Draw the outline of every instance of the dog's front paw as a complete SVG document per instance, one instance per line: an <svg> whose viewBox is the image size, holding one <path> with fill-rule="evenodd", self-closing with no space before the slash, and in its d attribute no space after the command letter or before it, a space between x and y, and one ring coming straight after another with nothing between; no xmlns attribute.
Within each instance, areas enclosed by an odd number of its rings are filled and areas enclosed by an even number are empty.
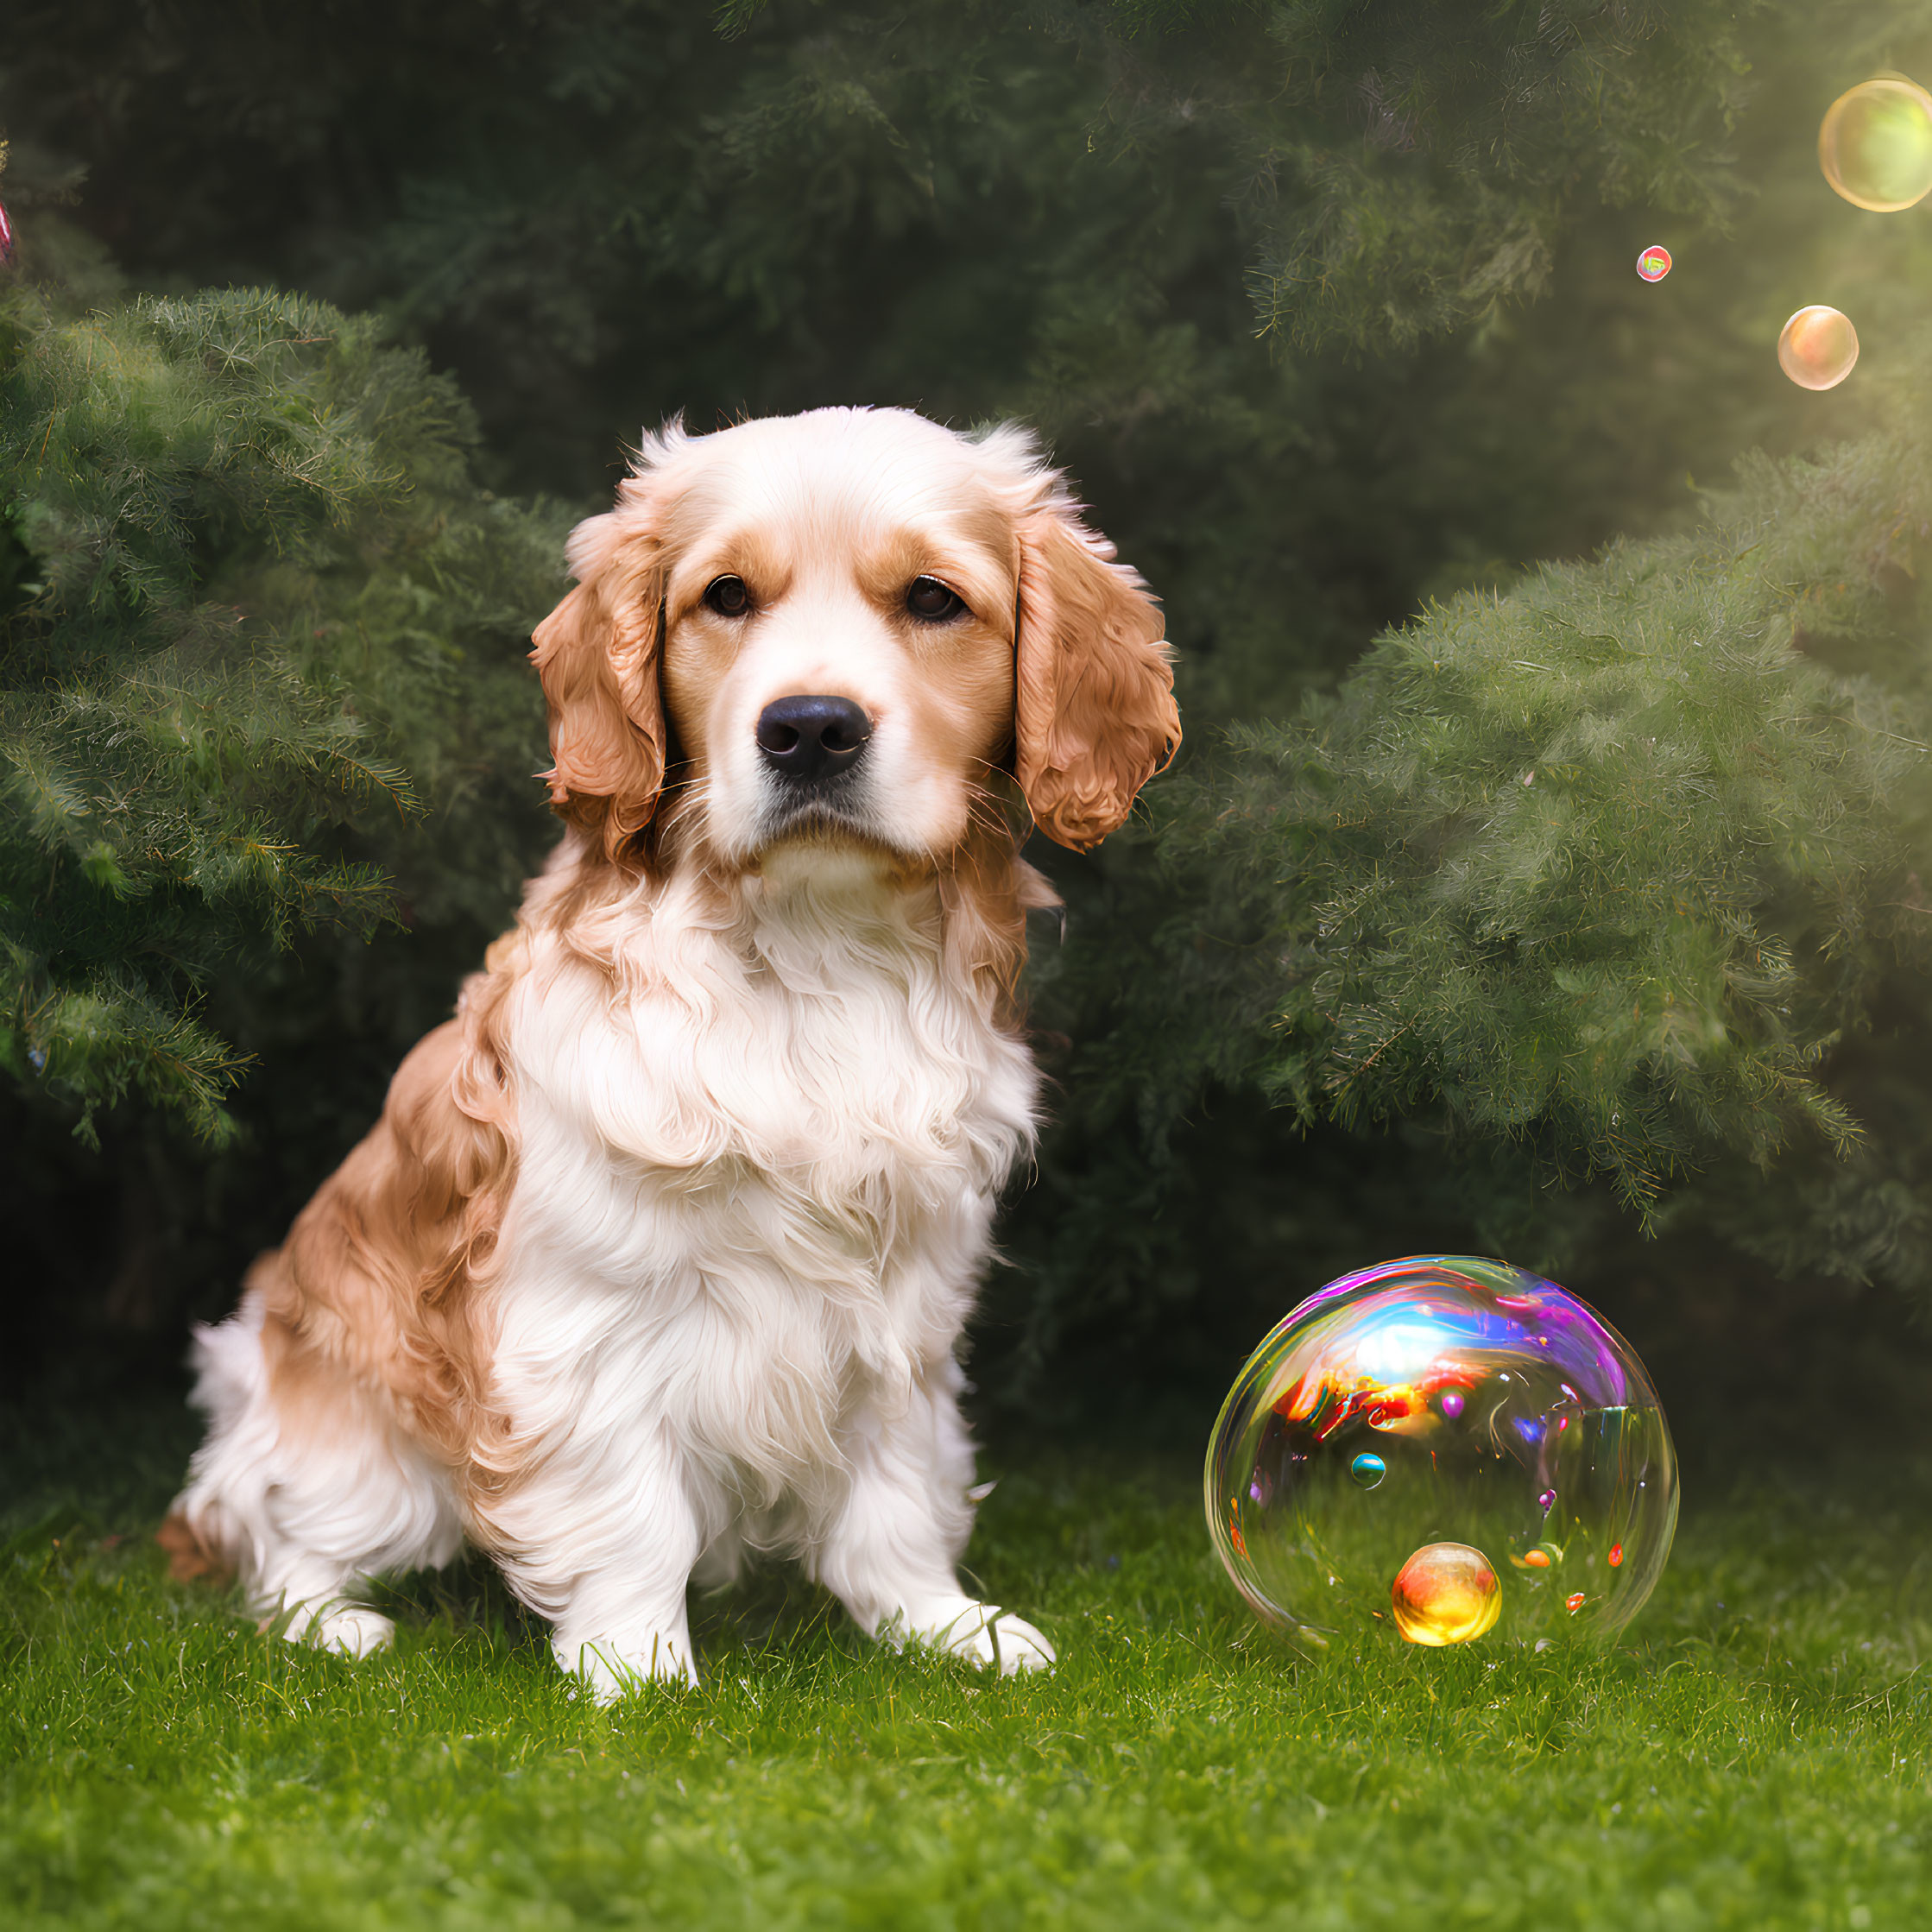
<svg viewBox="0 0 1932 1932"><path fill-rule="evenodd" d="M1033 1626L998 1607L962 1596L921 1607L917 1613L903 1614L880 1628L880 1639L898 1647L908 1644L923 1645L982 1666L995 1666L1003 1676L1052 1668L1057 1654L1049 1639Z"/></svg>
<svg viewBox="0 0 1932 1932"><path fill-rule="evenodd" d="M390 1618L364 1605L335 1600L315 1604L298 1603L281 1624L281 1633L287 1640L334 1653L353 1661L363 1659L392 1644L395 1627ZM263 1627L271 1627L278 1619L267 1619Z"/></svg>
<svg viewBox="0 0 1932 1932"><path fill-rule="evenodd" d="M552 1650L564 1670L582 1678L597 1703L609 1706L655 1682L695 1685L698 1680L687 1639L654 1634L646 1639L625 1641L606 1638L574 1642L559 1637L553 1639Z"/></svg>

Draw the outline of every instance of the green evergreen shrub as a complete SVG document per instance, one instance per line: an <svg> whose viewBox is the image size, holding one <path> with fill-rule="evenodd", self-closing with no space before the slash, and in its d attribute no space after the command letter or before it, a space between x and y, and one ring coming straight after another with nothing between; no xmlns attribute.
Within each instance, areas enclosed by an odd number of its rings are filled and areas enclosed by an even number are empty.
<svg viewBox="0 0 1932 1932"><path fill-rule="evenodd" d="M120 1334L224 1305L239 1271L367 1122L394 1062L447 1005L542 848L540 707L521 652L558 584L559 491L594 508L640 422L865 401L1035 420L1168 608L1194 764L1150 798L1149 835L1055 867L1070 941L1035 951L1034 1004L1058 1083L1038 1185L1012 1205L983 1378L1038 1417L1070 1387L1212 1390L1269 1315L1351 1259L1456 1241L1578 1265L1586 1293L1632 1272L1611 1206L1619 1194L1665 1237L1643 1264L1684 1298L1709 1296L1716 1249L1750 1296L1776 1267L1932 1288L1932 1028L1918 991L1916 543L1884 517L1919 497L1903 352L1932 271L1923 222L1853 214L1817 180L1814 130L1832 94L1883 65L1932 74L1932 38L1878 0L1764 6L1049 0L1032 9L782 0L711 14L674 0L338 1L325 10L31 3L0 30L0 90L25 276L68 283L104 313L16 319L3 381L111 336L154 379L91 403L170 518L117 536L143 601L53 626L49 567L9 512L8 587L9 689L31 708L92 677L136 719L135 667L193 647L225 776L142 738L58 737L91 811L133 770L157 774L151 807L261 844L237 886L156 840L115 863L148 884L123 900L87 879L79 831L9 828L23 878L53 886L22 941L37 1001L111 996L209 1055L175 1115L237 1140L211 1155L113 1094L159 1095L177 1070L139 1036L18 1076L0 1130L33 1272ZM378 314L224 370L192 345L220 307L303 301L180 294L228 280L279 285ZM1807 397L1777 376L1771 349L1784 314L1822 296L1856 313L1866 357L1843 391ZM16 418L3 462L61 515L115 520L121 498L34 470L50 414ZM1698 494L1741 451L1851 444L1890 413L1889 439L1750 477L1697 533ZM384 342L417 343L475 399L480 435L454 392ZM1630 264L1655 239L1679 267L1647 288ZM50 1127L97 1103L98 1154ZM101 250L155 300L123 309Z"/></svg>
<svg viewBox="0 0 1932 1932"><path fill-rule="evenodd" d="M1857 1129L1815 1077L1828 1049L1865 1018L1886 973L1926 964L1923 845L1928 718L1920 675L1908 693L1817 663L1828 643L1872 660L1901 641L1887 590L1913 579L1932 510L1923 445L1894 436L1776 464L1757 461L1693 537L1614 546L1597 563L1544 568L1503 596L1462 595L1382 640L1305 723L1238 729L1222 785L1185 784L1164 799L1162 849L1172 883L1210 876L1248 915L1243 945L1206 953L1236 1001L1216 1015L1227 1037L1250 1014L1248 1073L1301 1118L1385 1119L1434 1108L1457 1135L1522 1138L1563 1176L1605 1175L1627 1205L1647 1213L1667 1185L1729 1147L1766 1166L1797 1136L1847 1149Z"/></svg>
<svg viewBox="0 0 1932 1932"><path fill-rule="evenodd" d="M1608 1241L1589 1185L1603 1185L1645 1228L1708 1229L1785 1272L1932 1285L1925 1108L1932 685L1916 585L1932 526L1924 403L1904 394L1892 431L1782 462L1753 458L1694 531L1532 571L1506 593L1462 593L1380 639L1334 693L1312 696L1296 721L1246 726L1152 799L1138 867L1120 866L1051 966L1045 997L1073 1039L1057 1190L1076 1210L1057 1227L1020 1209L1032 1274L1020 1357L1037 1373L1085 1327L1148 1328L1215 1295L1214 1260L1245 1245L1228 1217L1282 1235L1282 1260L1247 1236L1245 1276L1356 1244L1449 1228L1544 1265L1601 1264ZM1209 1179L1233 1094L1265 1094L1309 1141L1275 1168L1241 1154L1238 1182ZM1379 1207L1336 1170L1351 1160L1384 1175Z"/></svg>
<svg viewBox="0 0 1932 1932"><path fill-rule="evenodd" d="M14 1078L77 1107L87 1135L96 1110L135 1092L217 1142L231 1136L238 1049L207 1023L201 1001L216 976L320 926L363 936L399 914L391 872L426 812L451 847L414 888L420 902L484 898L499 912L529 855L529 836L508 837L470 802L479 776L511 742L535 770L541 711L515 659L478 660L464 639L518 637L560 579L556 520L483 496L467 477L467 409L418 353L384 347L378 327L302 299L231 291L184 299L142 298L116 310L62 319L24 292L9 299L0 387L0 487L8 594L0 625L4 802L0 812L0 1058Z"/></svg>

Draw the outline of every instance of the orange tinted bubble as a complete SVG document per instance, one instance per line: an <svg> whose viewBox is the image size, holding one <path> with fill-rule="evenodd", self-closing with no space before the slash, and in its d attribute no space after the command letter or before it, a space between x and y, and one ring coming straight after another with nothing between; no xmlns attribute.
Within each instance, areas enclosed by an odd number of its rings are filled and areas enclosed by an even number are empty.
<svg viewBox="0 0 1932 1932"><path fill-rule="evenodd" d="M1653 245L1643 250L1637 261L1637 274L1647 282L1657 282L1668 275L1673 265L1670 252L1661 246Z"/></svg>
<svg viewBox="0 0 1932 1932"><path fill-rule="evenodd" d="M1607 1560L1610 1567L1619 1567L1622 1563L1624 1552L1621 1543L1613 1545L1608 1553Z"/></svg>
<svg viewBox="0 0 1932 1932"><path fill-rule="evenodd" d="M1856 331L1847 316L1825 305L1812 305L1796 312L1784 325L1777 344L1778 361L1788 377L1800 386L1816 392L1836 387L1850 374L1858 359L1859 348Z"/></svg>
<svg viewBox="0 0 1932 1932"><path fill-rule="evenodd" d="M1540 1548L1534 1548L1525 1552L1520 1560L1523 1566L1540 1569L1549 1567L1550 1558L1547 1553Z"/></svg>
<svg viewBox="0 0 1932 1932"><path fill-rule="evenodd" d="M1397 1575L1390 1591L1394 1619L1398 1632L1410 1642L1436 1648L1472 1640L1487 1632L1496 1622L1502 1603L1494 1569L1480 1550L1466 1544L1445 1542L1429 1544L1411 1554Z"/></svg>
<svg viewBox="0 0 1932 1932"><path fill-rule="evenodd" d="M1823 117L1819 137L1820 166L1834 192L1856 206L1871 212L1891 212L1910 208L1932 191L1932 95L1902 76L1883 76L1855 86L1834 102Z"/></svg>

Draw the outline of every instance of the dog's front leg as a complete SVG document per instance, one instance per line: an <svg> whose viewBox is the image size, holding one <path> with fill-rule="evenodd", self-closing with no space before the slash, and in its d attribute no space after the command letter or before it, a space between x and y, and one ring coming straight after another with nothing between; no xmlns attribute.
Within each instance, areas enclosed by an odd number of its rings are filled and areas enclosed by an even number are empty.
<svg viewBox="0 0 1932 1932"><path fill-rule="evenodd" d="M956 1569L971 1528L972 1450L957 1407L957 1370L949 1361L929 1386L917 1387L905 1410L887 1418L868 1411L856 1417L846 1444L849 1481L840 1506L813 1553L812 1568L867 1633L895 1646L918 1642L1009 1674L1051 1666L1057 1653L1045 1635L1021 1619L961 1592Z"/></svg>
<svg viewBox="0 0 1932 1932"><path fill-rule="evenodd" d="M655 1448L619 1457L608 1445L576 1444L527 1471L489 1510L493 1537L507 1575L519 1596L552 1620L552 1651L563 1669L584 1677L599 1702L612 1703L650 1680L697 1683L688 1621L685 1591L702 1541L695 1513L672 1459Z"/></svg>

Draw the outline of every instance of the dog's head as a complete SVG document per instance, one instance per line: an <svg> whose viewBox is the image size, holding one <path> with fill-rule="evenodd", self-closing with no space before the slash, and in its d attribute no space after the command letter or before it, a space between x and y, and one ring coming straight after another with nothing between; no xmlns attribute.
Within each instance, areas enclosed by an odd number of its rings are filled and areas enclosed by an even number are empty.
<svg viewBox="0 0 1932 1932"><path fill-rule="evenodd" d="M1121 824L1140 787L1171 758L1180 736L1161 617L1144 584L1079 518L1077 507L1020 428L962 436L906 411L826 409L691 437L675 427L647 444L614 510L578 526L568 553L578 584L535 633L535 653L550 711L552 800L622 857L654 817L671 765L718 857L748 866L786 843L854 843L917 862L935 862L960 843L991 771L1010 770L1043 832L1082 851Z"/></svg>

